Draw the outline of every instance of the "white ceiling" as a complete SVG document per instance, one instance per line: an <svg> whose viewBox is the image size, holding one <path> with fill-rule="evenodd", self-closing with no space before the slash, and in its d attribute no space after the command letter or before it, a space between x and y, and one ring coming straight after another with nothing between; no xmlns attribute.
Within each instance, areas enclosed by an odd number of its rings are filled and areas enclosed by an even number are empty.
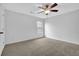
<svg viewBox="0 0 79 59"><path fill-rule="evenodd" d="M38 10L37 6L41 4L39 3L5 3L2 5L4 5L6 9L17 12L26 14L38 17L43 18L51 17L54 16L58 15L69 12L74 11L79 9L79 3L58 3L58 6L54 8L60 10L57 12L53 12L48 15L48 16L43 13L39 14L34 14L30 12L33 11L38 11Z"/></svg>

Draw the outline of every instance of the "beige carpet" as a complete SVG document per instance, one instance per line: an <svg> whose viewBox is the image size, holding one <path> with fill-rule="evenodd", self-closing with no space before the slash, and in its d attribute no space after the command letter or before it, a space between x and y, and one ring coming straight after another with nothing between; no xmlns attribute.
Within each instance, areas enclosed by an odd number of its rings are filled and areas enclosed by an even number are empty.
<svg viewBox="0 0 79 59"><path fill-rule="evenodd" d="M77 45L65 42L52 39L46 38L40 38L42 39L28 40L30 41L21 42L9 45L5 46L5 47L3 51L2 56L79 56L79 45Z"/></svg>

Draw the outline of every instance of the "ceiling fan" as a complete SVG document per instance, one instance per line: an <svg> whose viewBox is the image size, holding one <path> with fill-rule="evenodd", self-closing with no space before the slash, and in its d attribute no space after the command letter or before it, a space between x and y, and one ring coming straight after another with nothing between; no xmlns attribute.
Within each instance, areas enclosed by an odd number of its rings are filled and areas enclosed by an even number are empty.
<svg viewBox="0 0 79 59"><path fill-rule="evenodd" d="M39 14L44 12L45 14L46 15L47 15L51 12L57 12L59 11L53 8L55 7L59 4L55 3L53 4L51 3L45 3L40 6L37 7L41 10L38 12L37 13Z"/></svg>

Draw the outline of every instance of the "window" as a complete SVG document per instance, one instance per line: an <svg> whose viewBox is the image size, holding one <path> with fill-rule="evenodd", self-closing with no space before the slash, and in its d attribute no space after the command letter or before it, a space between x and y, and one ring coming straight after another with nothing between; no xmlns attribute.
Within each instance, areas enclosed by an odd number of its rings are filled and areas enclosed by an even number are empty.
<svg viewBox="0 0 79 59"><path fill-rule="evenodd" d="M38 28L42 28L43 26L42 22L41 21L37 21L37 26Z"/></svg>
<svg viewBox="0 0 79 59"><path fill-rule="evenodd" d="M43 22L42 21L38 21L36 22L37 26L37 33L43 33Z"/></svg>

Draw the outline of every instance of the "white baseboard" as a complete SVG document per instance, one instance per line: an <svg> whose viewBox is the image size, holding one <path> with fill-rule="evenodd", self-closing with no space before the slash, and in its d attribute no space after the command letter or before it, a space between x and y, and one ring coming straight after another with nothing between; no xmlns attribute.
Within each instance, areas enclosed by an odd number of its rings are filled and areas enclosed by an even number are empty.
<svg viewBox="0 0 79 59"><path fill-rule="evenodd" d="M53 39L65 42L74 44L79 45L79 42L75 42L66 40L57 39L57 38L46 37L46 38Z"/></svg>
<svg viewBox="0 0 79 59"><path fill-rule="evenodd" d="M7 43L6 45L8 45L21 42L26 41L33 40L34 39L45 38L43 37L35 37L37 38L32 38L25 40L27 39L23 40L22 40L14 42Z"/></svg>
<svg viewBox="0 0 79 59"><path fill-rule="evenodd" d="M53 38L49 37L45 36L47 37L39 37L30 39L24 40L13 42L6 44L7 45L8 45L20 42L31 40L35 39L44 38L48 38L57 40L62 41L69 43L70 43L74 44L79 45L79 42L75 42L66 40L62 40L58 38Z"/></svg>

